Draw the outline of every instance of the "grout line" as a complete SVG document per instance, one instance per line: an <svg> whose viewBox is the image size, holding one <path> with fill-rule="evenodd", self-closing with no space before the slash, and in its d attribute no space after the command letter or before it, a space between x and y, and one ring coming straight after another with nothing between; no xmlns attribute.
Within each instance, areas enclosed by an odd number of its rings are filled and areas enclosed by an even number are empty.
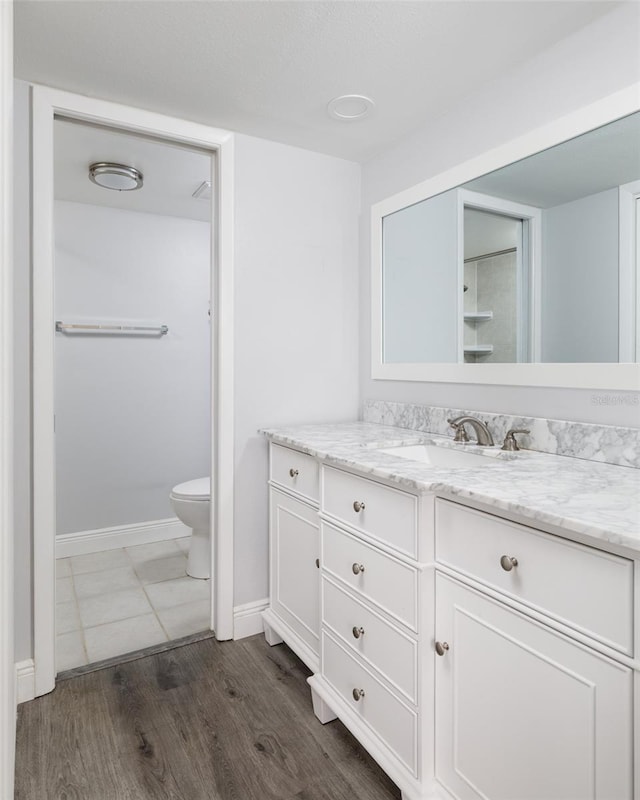
<svg viewBox="0 0 640 800"><path fill-rule="evenodd" d="M69 558L70 575L64 577L69 577L71 581L73 600L81 628L76 631L80 634L82 649L87 663L71 669L81 669L96 663L90 661L86 644L85 631L111 624L153 614L166 638L164 644L177 640L169 635L159 616L159 611L166 611L199 602L205 599L211 600L211 584L208 578L209 586L208 598L192 600L169 606L164 609L156 609L146 590L148 586L153 586L172 581L181 580L189 577L186 573L182 576L164 579L153 583L143 584L136 568L136 563L131 557L126 548L117 548L124 551L131 566L139 588L141 588L151 609L143 614L137 614L118 620L85 626L80 614L79 599L77 595L75 584L75 576L89 575L126 567L112 566L90 572L74 573L70 556ZM186 559L187 554L177 545L177 539L163 541L173 541L177 552L149 560L153 561L159 561L181 555ZM111 593L104 592L82 599L88 599ZM118 591L128 591L136 587L130 587ZM128 654L120 654L112 658L124 657ZM140 561L141 565L149 562ZM101 552L116 552L113 550ZM143 547L146 545L137 545Z"/></svg>
<svg viewBox="0 0 640 800"><path fill-rule="evenodd" d="M142 588L146 598L150 605L154 615L157 621L165 635L167 641L171 641L171 638L168 633L161 621L157 613L157 611L153 603L146 590L146 585L141 584Z"/></svg>
<svg viewBox="0 0 640 800"><path fill-rule="evenodd" d="M185 568L185 574L180 576L175 576L170 578L166 578L156 581L150 581L143 585L154 585L160 583L166 582L172 580L176 580L180 579L184 577L189 577L186 573L186 565ZM176 556L172 555L164 558L154 559L150 561L144 562L140 562L140 564L148 564L157 561L167 560L169 558L175 558ZM142 584L142 579L137 570L134 563L133 568L137 578ZM180 551L179 555L183 557L186 562L186 555Z"/></svg>
<svg viewBox="0 0 640 800"><path fill-rule="evenodd" d="M147 584L142 586L145 593L162 629L166 633L168 642L174 640L169 634L159 616L159 611L167 611L197 602L202 602L199 600L191 600L166 607L162 609L156 609L146 590L148 586L154 586L159 584L168 582L171 580L181 580L182 578L169 579L165 581L161 581L151 584ZM203 598L208 600L210 604L211 584L209 584L208 598Z"/></svg>
<svg viewBox="0 0 640 800"><path fill-rule="evenodd" d="M104 626L141 618L142 617L147 617L154 614L152 609L151 611L147 611L141 614L138 614L121 619L113 620L107 622L103 622L95 625L87 626L84 630L93 630Z"/></svg>
<svg viewBox="0 0 640 800"><path fill-rule="evenodd" d="M153 612L156 619L161 629L164 633L166 637L166 641L171 641L171 637L162 622L156 610L154 609L153 608Z"/></svg>
<svg viewBox="0 0 640 800"><path fill-rule="evenodd" d="M84 624L80 613L79 600L76 591L74 576L74 574L70 563L71 575L71 583L74 602L80 626L79 630L82 648L86 660L86 664L90 663L86 643L84 632Z"/></svg>

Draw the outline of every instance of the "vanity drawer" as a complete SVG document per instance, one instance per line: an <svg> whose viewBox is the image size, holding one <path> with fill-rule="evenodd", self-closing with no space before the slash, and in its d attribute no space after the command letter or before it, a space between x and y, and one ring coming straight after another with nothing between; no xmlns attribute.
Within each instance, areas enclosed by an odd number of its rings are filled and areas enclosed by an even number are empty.
<svg viewBox="0 0 640 800"><path fill-rule="evenodd" d="M438 498L436 502L436 561L478 580L527 604L539 611L594 638L607 645L629 655L633 655L633 564L630 560L589 547ZM512 565L508 559L515 559L518 564Z"/></svg>
<svg viewBox="0 0 640 800"><path fill-rule="evenodd" d="M409 701L415 703L417 695L417 642L391 625L379 615L325 577L322 582L322 607L323 621L342 641L349 651L356 653L365 661L376 669L390 683L406 696Z"/></svg>
<svg viewBox="0 0 640 800"><path fill-rule="evenodd" d="M325 466L323 470L322 507L323 511L348 525L413 557L417 557L417 497L373 481Z"/></svg>
<svg viewBox="0 0 640 800"><path fill-rule="evenodd" d="M417 757L417 714L397 698L363 665L353 657L324 630L322 637L322 672L323 676L355 713L359 715L388 746L415 776ZM363 693L356 701L359 691Z"/></svg>
<svg viewBox="0 0 640 800"><path fill-rule="evenodd" d="M270 451L270 477L273 482L316 503L319 497L319 466L317 461L313 456L279 445L271 444Z"/></svg>
<svg viewBox="0 0 640 800"><path fill-rule="evenodd" d="M322 549L322 566L330 573L337 577L358 594L372 601L389 614L415 631L417 630L418 573L416 569L368 545L353 535L339 530L324 521L321 525Z"/></svg>

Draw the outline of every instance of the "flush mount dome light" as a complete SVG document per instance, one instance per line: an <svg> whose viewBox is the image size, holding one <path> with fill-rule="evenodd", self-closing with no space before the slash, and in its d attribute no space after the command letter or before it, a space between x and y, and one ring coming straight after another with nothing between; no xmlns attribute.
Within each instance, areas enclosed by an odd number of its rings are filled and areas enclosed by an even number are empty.
<svg viewBox="0 0 640 800"><path fill-rule="evenodd" d="M89 177L91 181L101 187L118 191L129 191L141 188L143 184L143 174L136 169L132 167L120 164L105 162L100 162L89 165Z"/></svg>
<svg viewBox="0 0 640 800"><path fill-rule="evenodd" d="M375 105L374 101L367 97L360 95L351 94L337 97L330 101L327 107L329 115L336 119L345 121L358 120L363 118L370 114Z"/></svg>

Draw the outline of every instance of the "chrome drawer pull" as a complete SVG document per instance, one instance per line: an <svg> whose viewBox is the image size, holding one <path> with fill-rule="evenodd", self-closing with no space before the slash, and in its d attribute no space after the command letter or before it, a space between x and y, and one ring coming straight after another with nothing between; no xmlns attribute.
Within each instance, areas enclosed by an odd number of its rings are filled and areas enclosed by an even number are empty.
<svg viewBox="0 0 640 800"><path fill-rule="evenodd" d="M363 502L358 501L354 501L353 506L354 511L358 514L361 510L365 510L365 503Z"/></svg>
<svg viewBox="0 0 640 800"><path fill-rule="evenodd" d="M364 628L354 626L352 629L352 633L355 639L359 639L362 636L364 636L365 632Z"/></svg>
<svg viewBox="0 0 640 800"><path fill-rule="evenodd" d="M506 555L502 555L500 559L500 564L503 569L508 572L512 570L513 568L518 566L518 562L517 558Z"/></svg>
<svg viewBox="0 0 640 800"><path fill-rule="evenodd" d="M363 564L353 563L352 567L352 571L354 575L358 575L360 573L365 571L365 568Z"/></svg>
<svg viewBox="0 0 640 800"><path fill-rule="evenodd" d="M365 696L365 691L362 689L354 688L352 693L353 697L353 698L356 702L360 700L361 698Z"/></svg>
<svg viewBox="0 0 640 800"><path fill-rule="evenodd" d="M289 474L291 478L295 478L298 476L299 472L297 469L291 468L289 470Z"/></svg>
<svg viewBox="0 0 640 800"><path fill-rule="evenodd" d="M435 641L435 647L436 653L440 656L444 656L445 652L449 650L449 645L447 642L443 642Z"/></svg>

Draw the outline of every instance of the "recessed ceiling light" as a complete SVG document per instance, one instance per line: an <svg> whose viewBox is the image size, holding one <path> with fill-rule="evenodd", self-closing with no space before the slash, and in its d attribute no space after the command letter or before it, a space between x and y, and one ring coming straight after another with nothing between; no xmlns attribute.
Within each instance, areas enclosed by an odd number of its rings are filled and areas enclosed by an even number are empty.
<svg viewBox="0 0 640 800"><path fill-rule="evenodd" d="M141 188L143 184L143 175L135 168L125 165L107 162L98 162L90 165L89 170L89 177L92 182L101 187L118 191L129 191Z"/></svg>
<svg viewBox="0 0 640 800"><path fill-rule="evenodd" d="M375 105L374 101L366 96L351 94L337 97L330 101L327 107L329 115L336 119L347 121L362 119L371 113Z"/></svg>

